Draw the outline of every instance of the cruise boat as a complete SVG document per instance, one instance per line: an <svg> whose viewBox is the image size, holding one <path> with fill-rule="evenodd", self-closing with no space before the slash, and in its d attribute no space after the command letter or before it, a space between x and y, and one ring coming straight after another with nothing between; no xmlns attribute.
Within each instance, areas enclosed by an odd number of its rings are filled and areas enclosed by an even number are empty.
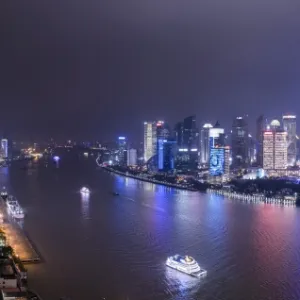
<svg viewBox="0 0 300 300"><path fill-rule="evenodd" d="M4 201L5 200L8 198L8 193L5 187L4 186L1 192L1 197Z"/></svg>
<svg viewBox="0 0 300 300"><path fill-rule="evenodd" d="M17 200L11 197L9 198L8 198L7 202L6 202L9 214L15 218L18 219L23 219L25 216L24 212L19 204Z"/></svg>
<svg viewBox="0 0 300 300"><path fill-rule="evenodd" d="M197 277L205 276L207 273L207 271L201 268L197 262L196 263L195 259L190 256L183 256L176 254L176 255L168 257L166 264L169 267L177 270L192 276Z"/></svg>
<svg viewBox="0 0 300 300"><path fill-rule="evenodd" d="M90 190L86 187L82 187L80 191L82 194L90 194Z"/></svg>

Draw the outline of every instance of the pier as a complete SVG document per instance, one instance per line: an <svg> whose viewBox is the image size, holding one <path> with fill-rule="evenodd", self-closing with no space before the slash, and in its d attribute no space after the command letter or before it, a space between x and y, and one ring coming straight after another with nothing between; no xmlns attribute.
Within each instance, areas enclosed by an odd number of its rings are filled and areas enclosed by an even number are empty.
<svg viewBox="0 0 300 300"><path fill-rule="evenodd" d="M8 215L4 201L0 199L0 211L3 217L1 225L1 228L4 232L7 238L6 243L14 249L15 255L17 255L23 263L33 263L40 262L40 258L37 252L25 233L13 219L12 217Z"/></svg>

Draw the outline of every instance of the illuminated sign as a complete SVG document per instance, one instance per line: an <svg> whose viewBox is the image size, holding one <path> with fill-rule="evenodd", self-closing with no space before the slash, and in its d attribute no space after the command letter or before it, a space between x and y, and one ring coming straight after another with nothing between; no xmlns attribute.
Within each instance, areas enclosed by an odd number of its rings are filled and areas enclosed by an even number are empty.
<svg viewBox="0 0 300 300"><path fill-rule="evenodd" d="M282 119L296 119L296 116L294 115L286 115L282 117L284 118Z"/></svg>
<svg viewBox="0 0 300 300"><path fill-rule="evenodd" d="M188 152L188 149L180 149L177 151L182 152Z"/></svg>
<svg viewBox="0 0 300 300"><path fill-rule="evenodd" d="M215 176L219 176L224 174L225 153L223 152L225 152L224 148L211 148L210 151L210 162L209 169L210 175Z"/></svg>
<svg viewBox="0 0 300 300"><path fill-rule="evenodd" d="M195 152L199 150L196 148L191 149L192 152Z"/></svg>
<svg viewBox="0 0 300 300"><path fill-rule="evenodd" d="M117 139L121 140L125 140L125 137L120 137Z"/></svg>

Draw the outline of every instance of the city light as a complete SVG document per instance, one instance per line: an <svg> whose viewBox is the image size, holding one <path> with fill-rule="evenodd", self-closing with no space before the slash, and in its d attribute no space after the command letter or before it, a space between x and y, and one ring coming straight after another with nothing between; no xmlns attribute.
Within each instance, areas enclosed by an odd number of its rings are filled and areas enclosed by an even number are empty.
<svg viewBox="0 0 300 300"><path fill-rule="evenodd" d="M59 156L55 156L53 157L54 161L58 162L60 159L60 157Z"/></svg>
<svg viewBox="0 0 300 300"><path fill-rule="evenodd" d="M125 140L127 138L120 136L122 137L117 138L120 140Z"/></svg>

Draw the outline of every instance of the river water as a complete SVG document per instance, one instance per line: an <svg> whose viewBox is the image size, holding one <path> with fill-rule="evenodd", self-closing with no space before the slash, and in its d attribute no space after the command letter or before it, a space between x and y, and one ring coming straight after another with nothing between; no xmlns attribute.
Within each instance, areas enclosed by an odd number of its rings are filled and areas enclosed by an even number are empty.
<svg viewBox="0 0 300 300"><path fill-rule="evenodd" d="M64 155L58 165L41 161L34 169L22 170L18 164L1 170L0 183L7 186L10 192L16 195L26 212L24 223L24 229L37 248L43 259L42 263L29 266L29 285L40 293L44 300L54 300L66 295L73 300L93 299L130 300L205 299L238 300L283 299L287 300L300 299L300 210L294 207L284 207L260 204L248 204L229 200L221 196L178 190L122 177L98 169L93 159L87 159L74 155ZM207 277L199 280L166 268L165 263L166 258L176 253L192 255L208 272ZM84 185L88 185L92 191L90 198L83 198L78 191ZM118 191L121 196L113 196L111 191Z"/></svg>

